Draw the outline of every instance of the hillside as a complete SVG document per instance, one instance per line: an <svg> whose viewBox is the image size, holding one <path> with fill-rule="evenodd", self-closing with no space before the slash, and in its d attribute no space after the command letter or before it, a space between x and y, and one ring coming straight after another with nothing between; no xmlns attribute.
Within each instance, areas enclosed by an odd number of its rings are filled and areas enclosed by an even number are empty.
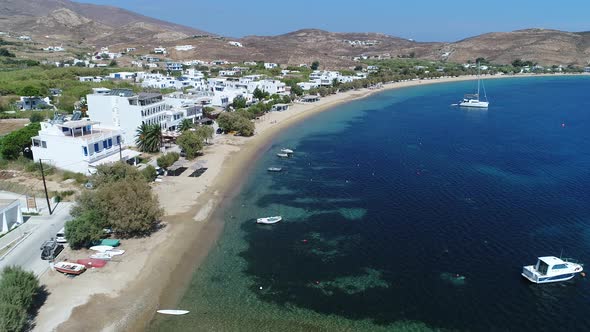
<svg viewBox="0 0 590 332"><path fill-rule="evenodd" d="M116 7L78 3L68 0L0 0L0 31L9 33L14 37L22 35L32 36L32 41L10 49L19 56L51 60L96 50L104 46L120 51L128 47L137 47L137 54L144 54L159 46L167 47L171 51L168 57L173 60L192 60L265 61L296 65L319 60L327 68L349 67L355 65L354 58L363 56L384 58L413 56L417 58L461 62L481 57L497 63L509 63L516 59L530 60L542 64L587 65L590 60L590 32L567 32L543 29L534 29L489 33L450 43L435 42L424 43L378 33L337 33L314 29L306 29L275 36L249 36L239 39L224 38L196 29L147 17ZM42 47L63 45L68 53L51 53L40 51ZM195 49L188 51L174 51L174 45L193 45ZM240 41L244 47L230 46L229 41ZM121 60L130 62L131 58Z"/></svg>

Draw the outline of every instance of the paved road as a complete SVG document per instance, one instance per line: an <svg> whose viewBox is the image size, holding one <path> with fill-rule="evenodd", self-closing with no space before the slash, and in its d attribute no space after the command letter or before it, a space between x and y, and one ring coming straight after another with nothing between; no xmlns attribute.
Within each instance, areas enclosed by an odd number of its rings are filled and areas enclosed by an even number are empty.
<svg viewBox="0 0 590 332"><path fill-rule="evenodd" d="M0 270L6 266L15 265L21 266L25 269L33 272L39 276L46 272L49 267L49 262L40 259L41 252L40 248L43 243L55 235L64 225L67 220L71 219L69 212L73 204L72 203L62 202L55 209L53 216L33 216L22 226L14 230L17 235L26 234L25 232L31 232L26 239L0 261Z"/></svg>

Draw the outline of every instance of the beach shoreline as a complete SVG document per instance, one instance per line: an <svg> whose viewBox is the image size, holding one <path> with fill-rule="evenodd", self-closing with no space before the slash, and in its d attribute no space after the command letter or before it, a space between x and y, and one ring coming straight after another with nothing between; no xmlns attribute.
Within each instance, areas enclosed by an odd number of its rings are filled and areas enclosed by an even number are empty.
<svg viewBox="0 0 590 332"><path fill-rule="evenodd" d="M145 329L149 324L156 309L166 306L172 308L183 294L194 272L217 242L223 229L222 208L231 202L246 180L243 174L248 174L257 158L268 149L274 138L287 128L319 113L343 104L389 90L415 86L475 80L475 75L449 78L417 80L384 84L381 88L355 90L324 97L318 102L310 104L295 103L289 110L282 112L272 112L256 120L256 134L250 138L221 135L213 138L213 145L206 147L204 154L191 164L204 164L208 169L200 178L188 178L189 171L179 177L166 177L162 183L155 184L154 188L166 213L164 220L166 227L149 238L124 241L124 246L128 246L129 256L123 258L136 263L106 270L109 274L87 273L78 280L67 280L51 270L41 277L41 282L47 286L50 293L78 294L75 300L50 295L37 318L35 330L44 331L55 330L85 330L133 331ZM571 76L564 74L522 74L485 76L481 79L557 76ZM110 280L109 288L102 285L106 280Z"/></svg>

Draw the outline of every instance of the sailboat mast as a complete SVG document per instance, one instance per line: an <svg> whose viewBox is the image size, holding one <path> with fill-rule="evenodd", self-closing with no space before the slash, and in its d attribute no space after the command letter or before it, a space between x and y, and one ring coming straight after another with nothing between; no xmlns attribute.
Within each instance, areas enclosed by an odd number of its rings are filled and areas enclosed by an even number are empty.
<svg viewBox="0 0 590 332"><path fill-rule="evenodd" d="M480 86L480 69L479 62L476 63L478 71L477 74L478 83L477 92L478 98L479 100Z"/></svg>

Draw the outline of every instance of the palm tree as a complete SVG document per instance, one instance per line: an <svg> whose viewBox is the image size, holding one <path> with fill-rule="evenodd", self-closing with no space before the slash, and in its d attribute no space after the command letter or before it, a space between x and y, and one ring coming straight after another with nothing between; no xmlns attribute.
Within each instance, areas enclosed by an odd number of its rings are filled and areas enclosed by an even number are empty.
<svg viewBox="0 0 590 332"><path fill-rule="evenodd" d="M161 129L159 124L155 124L149 125L143 122L138 128L136 132L136 140L135 142L138 149L143 152L157 152L160 150L162 139L162 134Z"/></svg>
<svg viewBox="0 0 590 332"><path fill-rule="evenodd" d="M187 119L183 119L180 124L179 126L179 130L182 132L183 132L192 128L193 128L193 124L191 120Z"/></svg>

